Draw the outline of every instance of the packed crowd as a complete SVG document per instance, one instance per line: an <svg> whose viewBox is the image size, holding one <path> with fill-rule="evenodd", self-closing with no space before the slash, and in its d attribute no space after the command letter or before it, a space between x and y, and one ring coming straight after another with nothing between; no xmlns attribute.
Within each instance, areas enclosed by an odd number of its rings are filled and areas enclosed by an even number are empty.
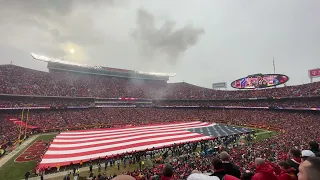
<svg viewBox="0 0 320 180"><path fill-rule="evenodd" d="M320 118L319 113L315 112L256 110L238 110L234 109L226 110L202 109L178 109L156 108L91 108L79 110L59 110L49 111L39 110L30 112L28 124L40 126L42 129L57 128L62 130L73 127L86 128L94 124L108 124L110 127L112 124L121 125L126 124L137 125L155 123L177 122L197 119L207 122L214 122L244 126L253 126L263 128L272 128L279 129L279 135L264 140L260 142L244 145L237 143L226 144L220 141L219 143L224 145L223 149L229 152L230 156L235 165L239 166L243 175L246 171L255 172L259 170L255 168L254 159L260 157L270 162L277 163L287 158L287 154L292 148L302 150L309 149L308 144L311 141L320 141L319 137L320 131L319 127L320 123ZM178 159L171 163L173 167L175 179L182 179L189 175L193 167L197 167L199 171L208 171L213 156L188 157L188 161ZM3 135L7 138L13 138L17 137L15 133L17 127L4 121L1 125ZM159 175L159 167L157 166L150 170L146 169L139 171L129 173L130 175L137 176L141 179L146 179L149 172L151 176ZM1 113L2 117L10 117L14 116L19 118L22 115L11 112ZM215 148L217 142L213 142Z"/></svg>
<svg viewBox="0 0 320 180"><path fill-rule="evenodd" d="M166 82L162 81L142 80L119 78L104 76L91 75L62 72L50 72L50 73L28 69L16 66L8 65L0 66L0 93L7 94L32 95L53 96L101 97L111 98L120 97L149 97L158 89L165 86Z"/></svg>
<svg viewBox="0 0 320 180"><path fill-rule="evenodd" d="M29 114L28 125L36 126L45 131L50 129L57 130L75 129L99 127L107 127L115 124L119 125L124 124L137 125L155 123L177 122L181 121L196 120L194 119L210 122L219 122L240 125L270 126L280 129L295 128L297 129L289 129L287 133L295 132L303 127L293 125L292 122L298 125L303 124L317 124L320 119L318 114L297 112L292 112L253 110L236 110L232 109L228 110L208 109L182 109L160 108L87 108L89 109L57 110L31 110ZM1 117L14 118L12 117L21 119L21 111L0 112ZM312 132L314 131L310 127L306 127L308 131ZM6 122L1 125L6 126L11 125ZM27 119L25 112L24 119ZM10 136L11 135L4 135L10 137Z"/></svg>
<svg viewBox="0 0 320 180"><path fill-rule="evenodd" d="M17 140L18 139L19 131L18 127L14 124L11 122L7 121L4 117L0 117L0 122L1 120L0 127L0 146L6 142L13 142Z"/></svg>
<svg viewBox="0 0 320 180"><path fill-rule="evenodd" d="M320 98L315 97L311 99L309 98L299 98L277 99L251 100L156 100L152 102L152 106L198 106L202 107L215 106L230 106L253 107L274 107L297 108L320 108ZM10 108L33 107L55 107L59 108L68 107L82 107L84 106L89 107L106 105L113 106L127 105L138 104L133 101L105 100L96 100L93 98L86 99L80 98L61 98L53 97L47 98L25 97L6 97L2 96L0 99L0 108ZM143 105L146 105L146 103L139 103Z"/></svg>
<svg viewBox="0 0 320 180"><path fill-rule="evenodd" d="M29 69L11 65L2 65L0 68L0 94L7 94L31 95L52 96L66 96L89 97L102 97L106 98L123 97L148 98L153 99L233 99L259 97L285 97L316 96L320 94L320 82L313 83L295 86L289 86L281 88L274 88L262 90L234 91L215 90L204 88L186 83L166 83L165 81L155 80L144 80L92 75L80 74L64 72L50 72L50 73L39 71Z"/></svg>
<svg viewBox="0 0 320 180"><path fill-rule="evenodd" d="M319 98L306 99L298 98L290 98L288 99L279 99L257 100L229 100L225 101L207 100L206 101L202 100L196 101L198 100L186 100L182 101L182 100L175 101L167 100L157 101L153 101L154 106L198 106L202 107L215 106L231 106L252 107L284 107L305 108L316 108L320 107L320 103Z"/></svg>
<svg viewBox="0 0 320 180"><path fill-rule="evenodd" d="M249 124L255 121L259 118L269 126L276 126L284 129L277 136L271 137L262 141L254 142L256 136L249 134L217 138L212 140L197 142L192 142L161 149L153 150L147 150L142 152L131 154L125 154L114 157L103 157L93 162L89 161L88 164L90 171L88 175L90 179L102 180L115 178L116 174L110 174L108 167L117 166L118 170L123 169L135 164L139 165L137 169L133 171L123 173L131 176L136 179L146 180L151 179L193 179L210 179L208 175L227 180L245 179L260 180L296 180L299 171L300 177L306 176L299 166L305 161L316 156L320 156L318 135L320 130L313 127L319 125L319 119L315 118L318 114L308 113L290 113L286 112L278 113L267 111L252 111L261 117L255 116L249 120L245 120L249 117L242 117L240 111L236 110L236 112L230 111L228 117L239 114L240 118L232 119L230 123L240 125ZM315 171L317 176L307 179L301 180L316 180L319 176L320 171L319 168ZM72 164L73 173L76 177L78 165ZM96 174L92 173L92 165L98 167L98 171ZM246 139L249 144L245 144L238 139ZM277 113L280 115L279 119L272 121L272 119L277 117ZM317 163L319 165L320 159L312 159ZM168 167L170 167L170 173L165 172ZM147 163L147 161L153 159L152 163ZM250 111L245 114L251 114ZM103 163L104 166L98 165ZM103 172L102 167L105 167ZM68 175L65 177L72 177Z"/></svg>
<svg viewBox="0 0 320 180"><path fill-rule="evenodd" d="M169 86L165 89L163 99L183 99L187 100L192 99L236 99L245 98L268 97L299 97L316 96L320 94L320 83L318 82L313 83L295 86L289 86L278 88L273 88L258 90L238 90L234 91L222 90L217 90L207 89L197 86L186 83L178 83L168 84Z"/></svg>
<svg viewBox="0 0 320 180"><path fill-rule="evenodd" d="M0 101L0 108L6 108L25 107L57 107L78 106L90 106L94 105L94 100L92 99L75 99L67 98L69 99L57 98L39 98L19 97L16 97L12 98L1 98Z"/></svg>
<svg viewBox="0 0 320 180"><path fill-rule="evenodd" d="M54 129L58 129L64 130L74 128L86 128L92 126L100 127L104 125L112 125L116 124L121 125L121 124L130 125L137 125L155 123L164 123L189 120L197 118L197 114L193 114L194 111L183 110L167 109L139 108L86 108L88 109L54 110L31 110L29 114L28 124L31 125L37 126L44 130ZM21 119L21 113L13 112L7 112L2 115L8 117L13 117ZM24 119L27 119L26 114L24 114Z"/></svg>

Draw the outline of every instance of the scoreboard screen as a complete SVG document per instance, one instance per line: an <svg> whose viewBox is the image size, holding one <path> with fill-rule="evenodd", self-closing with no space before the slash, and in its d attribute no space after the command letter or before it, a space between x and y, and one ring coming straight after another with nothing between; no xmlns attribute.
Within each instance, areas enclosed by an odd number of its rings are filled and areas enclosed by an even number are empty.
<svg viewBox="0 0 320 180"><path fill-rule="evenodd" d="M251 75L234 81L231 83L231 87L238 89L249 89L266 88L275 86L280 85L286 83L289 79L289 77L285 75L281 74L254 74L256 75Z"/></svg>

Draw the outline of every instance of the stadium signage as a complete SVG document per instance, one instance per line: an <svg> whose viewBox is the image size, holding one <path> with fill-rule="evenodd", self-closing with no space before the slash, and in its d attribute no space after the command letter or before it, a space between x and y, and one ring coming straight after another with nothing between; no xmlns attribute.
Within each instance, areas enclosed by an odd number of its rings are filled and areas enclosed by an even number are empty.
<svg viewBox="0 0 320 180"><path fill-rule="evenodd" d="M318 69L313 69L309 70L309 77L311 78L320 77L320 68L316 68Z"/></svg>
<svg viewBox="0 0 320 180"><path fill-rule="evenodd" d="M12 107L10 108L0 108L0 110L15 110L30 109L50 109L50 107Z"/></svg>
<svg viewBox="0 0 320 180"><path fill-rule="evenodd" d="M283 84L287 82L288 82L289 78L288 76L281 74L253 74L255 75L250 75L246 77L236 80L231 83L231 87L238 89L252 89L263 88L267 88Z"/></svg>
<svg viewBox="0 0 320 180"><path fill-rule="evenodd" d="M213 89L226 88L227 88L227 83L225 82L222 82L218 83L213 83L212 86Z"/></svg>

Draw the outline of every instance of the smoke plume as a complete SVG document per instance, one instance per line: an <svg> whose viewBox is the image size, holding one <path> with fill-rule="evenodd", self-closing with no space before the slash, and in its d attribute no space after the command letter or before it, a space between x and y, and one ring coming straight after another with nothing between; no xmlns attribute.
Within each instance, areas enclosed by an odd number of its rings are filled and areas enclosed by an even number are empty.
<svg viewBox="0 0 320 180"><path fill-rule="evenodd" d="M152 58L157 55L163 55L168 58L171 63L174 63L178 60L179 56L197 43L201 35L204 34L204 30L201 28L196 28L189 24L181 28L175 28L176 24L174 21L167 20L159 27L156 26L156 21L155 17L144 9L140 9L137 11L136 28L132 36L136 41L139 46L142 55Z"/></svg>

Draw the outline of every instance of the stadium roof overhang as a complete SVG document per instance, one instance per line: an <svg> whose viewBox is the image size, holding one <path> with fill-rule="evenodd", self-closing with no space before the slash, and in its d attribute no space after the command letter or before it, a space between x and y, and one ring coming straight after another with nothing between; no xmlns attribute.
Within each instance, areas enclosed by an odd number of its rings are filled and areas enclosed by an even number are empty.
<svg viewBox="0 0 320 180"><path fill-rule="evenodd" d="M50 63L55 63L68 66L72 66L76 67L83 68L100 71L102 70L110 72L122 73L131 74L137 75L146 76L160 77L167 78L171 77L176 76L176 73L165 73L153 72L149 72L137 71L120 69L107 67L97 66L92 66L84 64L74 63L76 62L71 62L56 58L51 58L46 56L40 55L34 53L30 53L31 56L36 60L37 60Z"/></svg>

